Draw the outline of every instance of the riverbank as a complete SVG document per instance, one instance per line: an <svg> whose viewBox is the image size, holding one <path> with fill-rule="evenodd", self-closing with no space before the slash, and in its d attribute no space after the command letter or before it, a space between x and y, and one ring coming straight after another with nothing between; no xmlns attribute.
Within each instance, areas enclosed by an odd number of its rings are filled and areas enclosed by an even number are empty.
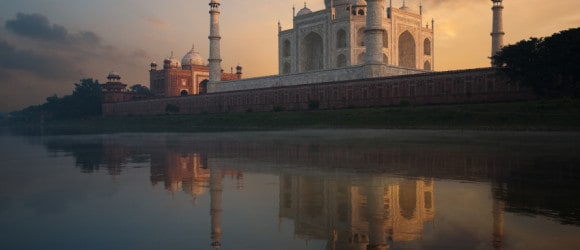
<svg viewBox="0 0 580 250"><path fill-rule="evenodd" d="M540 101L482 104L413 106L407 105L359 109L325 110L317 110L294 112L258 112L215 114L139 116L96 118L83 120L65 121L53 121L42 124L43 129L51 131L69 131L79 133L149 132L190 132L264 130L304 129L353 128L386 129L447 129L480 130L580 131L580 100L553 100L551 101Z"/></svg>

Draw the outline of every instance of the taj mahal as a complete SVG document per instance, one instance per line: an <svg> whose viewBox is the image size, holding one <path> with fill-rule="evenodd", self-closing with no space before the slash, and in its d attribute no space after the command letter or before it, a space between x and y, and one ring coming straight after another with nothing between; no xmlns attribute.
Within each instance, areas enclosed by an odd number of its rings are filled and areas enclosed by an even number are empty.
<svg viewBox="0 0 580 250"><path fill-rule="evenodd" d="M368 5L366 0L325 0L325 10L313 12L306 5L294 17L294 29L284 30L279 25L279 60L280 74L299 73L317 70L341 68L358 65L362 65L367 62L366 49L367 45L380 47L368 52L377 53L369 56L373 63L379 62L387 65L428 71L432 70L433 60L433 19L431 24L422 25L423 19L422 6L416 11L407 6L404 0L401 8L394 8L390 0L389 6L385 6L386 2L380 0L378 6ZM367 29L367 18L379 23L372 23L374 30ZM378 12L370 9L378 7Z"/></svg>
<svg viewBox="0 0 580 250"><path fill-rule="evenodd" d="M293 28L283 29L282 24L278 23L278 38L279 75L274 76L222 82L219 73L221 68L219 22L219 0L210 0L210 56L209 60L210 76L207 93L267 88L303 84L311 84L344 80L350 80L424 73L432 70L434 63L434 20L423 25L423 10L422 5L417 9L409 7L404 0L401 7L394 7L392 1L380 0L325 0L325 8L317 11L310 10L306 4L297 12L293 7Z"/></svg>
<svg viewBox="0 0 580 250"><path fill-rule="evenodd" d="M205 61L194 48L183 56L181 61L172 56L163 60L163 68L159 68L156 62L151 62L150 77L150 87L155 97L194 95L209 93L285 86L305 82L309 84L341 80L348 80L422 73L432 71L434 63L434 19L423 25L423 6L409 7L404 0L401 7L394 7L392 1L378 0L325 0L325 8L314 12L304 2L304 7L298 10L293 6L293 28L286 29L278 22L278 54L279 75L242 80L242 67L238 65L235 71L225 72L221 66L219 22L221 13L219 0L210 0L210 59Z"/></svg>
<svg viewBox="0 0 580 250"><path fill-rule="evenodd" d="M220 23L221 5L220 0L209 0L209 59L203 59L193 46L180 60L172 56L163 60L163 68L158 68L157 62L151 62L149 71L151 95L141 97L125 90L118 74L110 74L107 83L102 85L105 100L103 105L104 115L143 114L159 114L167 112L162 108L170 105L178 108L182 114L231 112L270 111L281 107L285 110L324 109L335 109L354 107L388 106L407 101L419 104L486 102L504 100L522 100L533 97L528 90L510 83L507 78L498 76L493 68L487 68L440 72L435 72L435 19L424 17L422 1L415 6L408 5L406 0L354 0L325 0L323 10L311 10L305 2L302 8L292 8L292 26L278 22L278 73L270 76L243 78L242 66L232 67L228 73L222 66ZM496 54L503 46L503 0L491 0L493 13L491 39L491 55Z"/></svg>

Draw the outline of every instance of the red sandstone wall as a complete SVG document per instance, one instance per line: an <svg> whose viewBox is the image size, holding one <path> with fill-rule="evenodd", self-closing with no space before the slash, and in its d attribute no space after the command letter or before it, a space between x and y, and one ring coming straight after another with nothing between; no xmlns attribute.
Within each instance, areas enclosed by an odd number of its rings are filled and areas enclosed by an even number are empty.
<svg viewBox="0 0 580 250"><path fill-rule="evenodd" d="M525 100L534 99L532 92L510 82L506 77L498 76L492 68L432 73L416 75L369 79L274 88L207 94L203 95L157 99L139 101L103 104L103 115L108 116L131 115L147 115L164 114L166 105L170 104L180 107L180 114L210 113L259 111L271 111L275 109L294 110L309 110L309 105L316 101L321 109L331 109L399 105L402 101L414 104L437 104L472 103Z"/></svg>

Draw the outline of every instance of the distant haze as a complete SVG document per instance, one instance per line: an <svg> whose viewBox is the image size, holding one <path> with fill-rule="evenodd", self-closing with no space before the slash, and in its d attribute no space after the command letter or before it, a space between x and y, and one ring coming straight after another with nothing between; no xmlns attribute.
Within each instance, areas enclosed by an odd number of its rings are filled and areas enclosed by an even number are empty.
<svg viewBox="0 0 580 250"><path fill-rule="evenodd" d="M0 2L0 111L11 111L44 102L46 97L56 94L60 96L72 93L73 84L84 78L95 78L102 82L109 71L114 70L121 74L123 82L129 85L138 84L149 85L148 75L149 63L155 61L160 62L172 53L180 59L195 42L195 48L203 57L208 58L209 1L197 0L146 1L112 0L20 0ZM304 1L272 0L249 0L243 1L221 0L222 66L226 72L238 64L244 66L244 77L250 77L277 74L277 21L281 22L284 30L292 27L292 4L299 10L303 7ZM435 18L435 67L437 71L488 66L491 46L491 0L423 0L425 24ZM547 36L562 30L580 26L580 0L545 1L541 0L504 0L504 17L505 43L512 43L531 37ZM308 7L315 11L324 8L324 0L308 1ZM407 6L418 10L419 0L407 0ZM394 7L400 7L403 0L393 0Z"/></svg>

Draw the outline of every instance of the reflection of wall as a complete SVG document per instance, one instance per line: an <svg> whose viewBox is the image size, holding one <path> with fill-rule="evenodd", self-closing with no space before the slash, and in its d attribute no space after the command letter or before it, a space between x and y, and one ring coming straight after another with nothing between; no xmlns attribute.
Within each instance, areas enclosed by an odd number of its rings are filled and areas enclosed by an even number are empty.
<svg viewBox="0 0 580 250"><path fill-rule="evenodd" d="M281 175L280 180L280 216L295 220L295 236L306 239L328 239L338 249L366 249L367 245L372 245L375 240L376 245L381 245L380 239L388 239L394 242L414 240L420 238L424 222L433 220L434 216L433 181L429 179L389 181L389 179L374 177L362 179L325 179L321 177L307 176L297 176Z"/></svg>
<svg viewBox="0 0 580 250"><path fill-rule="evenodd" d="M174 193L180 190L197 197L205 193L209 182L210 172L208 168L207 157L197 153L183 153L169 150L164 152L155 152L151 154L151 182L154 186L161 182L163 182L166 189ZM238 180L238 188L243 189L243 175L241 171L233 170L231 171L220 171L220 178L224 178L225 176L229 176Z"/></svg>
<svg viewBox="0 0 580 250"><path fill-rule="evenodd" d="M209 170L206 169L205 158L198 154L183 154L166 152L166 154L152 154L151 163L151 181L154 186L159 182L164 182L166 189L172 192L176 192L180 189L187 193L197 196L202 195L205 191L206 184L209 179Z"/></svg>

